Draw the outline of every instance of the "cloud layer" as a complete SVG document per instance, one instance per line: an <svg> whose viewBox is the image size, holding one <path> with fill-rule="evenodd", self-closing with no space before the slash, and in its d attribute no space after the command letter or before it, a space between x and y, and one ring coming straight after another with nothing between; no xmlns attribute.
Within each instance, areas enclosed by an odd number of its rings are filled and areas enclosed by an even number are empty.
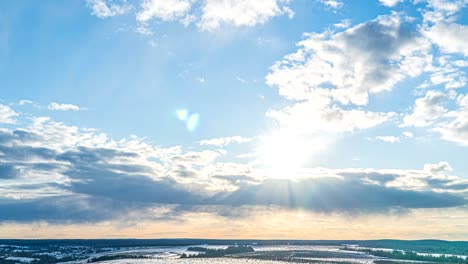
<svg viewBox="0 0 468 264"><path fill-rule="evenodd" d="M36 118L26 128L0 130L0 206L0 221L34 222L43 221L56 223L65 222L96 222L136 215L146 219L175 217L179 213L214 206L227 206L237 208L245 206L278 207L291 210L302 209L317 212L373 213L420 208L446 208L466 205L468 181L447 174L451 169L449 163L427 164L422 170L304 169L299 179L275 179L263 174L250 165L238 163L218 161L224 152L207 150L185 151L179 147L165 148L150 145L136 137L116 141L97 131L68 126L43 118Z"/></svg>

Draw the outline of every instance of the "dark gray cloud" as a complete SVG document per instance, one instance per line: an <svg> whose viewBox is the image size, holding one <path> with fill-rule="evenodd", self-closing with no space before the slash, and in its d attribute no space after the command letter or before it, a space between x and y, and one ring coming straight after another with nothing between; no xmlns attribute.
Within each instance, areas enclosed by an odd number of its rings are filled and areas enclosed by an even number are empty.
<svg viewBox="0 0 468 264"><path fill-rule="evenodd" d="M0 145L0 156L3 160L14 161L20 160L25 161L31 160L37 158L51 160L55 159L57 154L55 150L47 148L41 147L19 146L6 146Z"/></svg>
<svg viewBox="0 0 468 264"><path fill-rule="evenodd" d="M358 49L371 59L376 59L386 63L389 57L397 53L407 45L412 43L415 38L422 37L416 26L417 25L404 21L396 26L389 23L384 23L380 20L373 20L345 32L341 36L350 49Z"/></svg>
<svg viewBox="0 0 468 264"><path fill-rule="evenodd" d="M14 199L0 199L0 221L5 222L27 222L44 221L52 223L62 223L67 222L71 223L94 222L120 218L124 216L128 213L135 210L143 208L134 203L115 202L114 200L78 195L65 195L63 196L46 197L35 199L24 199L20 200Z"/></svg>
<svg viewBox="0 0 468 264"><path fill-rule="evenodd" d="M17 129L13 131L7 130L0 130L0 144L9 143L27 143L40 140L43 138L38 134L27 130L19 129Z"/></svg>
<svg viewBox="0 0 468 264"><path fill-rule="evenodd" d="M445 193L439 193L431 191L421 191L405 190L368 183L356 178L346 178L342 179L333 177L326 178L308 179L298 181L286 180L267 180L260 184L240 189L223 197L218 197L218 202L222 204L235 205L275 205L287 208L301 208L321 212L345 211L350 212L375 212L384 211L394 208L406 209L417 208L439 208L460 206L466 204L466 200L462 197L457 195Z"/></svg>
<svg viewBox="0 0 468 264"><path fill-rule="evenodd" d="M349 178L351 177L359 179L362 178L368 179L379 183L380 184L384 184L394 180L400 177L402 175L396 174L391 174L389 173L385 174L377 172L342 172L344 173L339 173L339 175Z"/></svg>
<svg viewBox="0 0 468 264"><path fill-rule="evenodd" d="M454 190L461 191L465 190L468 191L468 180L462 181L454 181L453 179L443 178L433 178L432 177L424 179L426 183L435 188L447 190Z"/></svg>
<svg viewBox="0 0 468 264"><path fill-rule="evenodd" d="M248 186L254 183L256 183L259 181L258 180L251 176L247 175L215 175L211 177L222 180L234 186L240 187L243 186Z"/></svg>

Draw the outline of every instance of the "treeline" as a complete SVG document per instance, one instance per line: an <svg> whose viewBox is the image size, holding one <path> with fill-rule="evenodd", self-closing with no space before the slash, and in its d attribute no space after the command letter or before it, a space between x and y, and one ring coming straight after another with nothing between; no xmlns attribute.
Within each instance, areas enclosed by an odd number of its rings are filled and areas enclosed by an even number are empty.
<svg viewBox="0 0 468 264"><path fill-rule="evenodd" d="M454 241L432 240L417 240L413 241L395 240L369 240L367 241L357 241L353 243L346 243L349 244L357 244L362 247L373 248L382 248L397 249L407 251L421 252L428 253L441 254L464 255L468 255L468 241Z"/></svg>
<svg viewBox="0 0 468 264"><path fill-rule="evenodd" d="M106 255L104 256L97 257L89 259L88 259L87 263L91 263L96 262L113 260L124 259L143 259L148 258L147 256L137 255Z"/></svg>
<svg viewBox="0 0 468 264"><path fill-rule="evenodd" d="M420 255L414 252L408 251L397 250L387 251L382 250L364 249L360 249L344 248L347 250L352 250L364 252L374 256L389 258L394 259L408 260L421 261L433 262L450 263L464 264L468 264L468 260L459 257L446 255L435 256L427 255Z"/></svg>
<svg viewBox="0 0 468 264"><path fill-rule="evenodd" d="M202 239L95 239L73 239L65 240L61 239L53 240L32 240L10 239L0 239L0 245L10 245L34 247L67 246L78 246L95 248L124 247L171 246L186 246L206 244L210 245L243 244L270 245L316 245L339 246L346 244L356 244L362 247L377 248L387 248L429 253L433 253L463 255L468 255L468 241L419 240L410 241L406 240L236 240Z"/></svg>
<svg viewBox="0 0 468 264"><path fill-rule="evenodd" d="M37 253L39 252L23 251L19 252L11 251L8 252L4 251L0 251L0 256L2 256L6 258L0 258L0 264L9 264L18 263L18 261L16 260L7 260L6 257L23 258L26 258L35 259L30 262L30 264L53 264L63 262L68 262L77 260L78 258L70 256L62 257L63 258L58 258L52 255L43 254Z"/></svg>
<svg viewBox="0 0 468 264"><path fill-rule="evenodd" d="M208 249L204 247L200 247L194 246L195 247L190 247L186 250L189 251L202 252L206 252L207 250Z"/></svg>
<svg viewBox="0 0 468 264"><path fill-rule="evenodd" d="M190 251L195 251L204 252L199 254L193 255L182 254L180 258L214 258L223 257L227 255L231 255L235 254L246 253L254 252L254 249L250 246L243 245L239 245L237 246L229 246L225 249L213 249L197 247L192 247ZM198 249L196 250L193 249Z"/></svg>

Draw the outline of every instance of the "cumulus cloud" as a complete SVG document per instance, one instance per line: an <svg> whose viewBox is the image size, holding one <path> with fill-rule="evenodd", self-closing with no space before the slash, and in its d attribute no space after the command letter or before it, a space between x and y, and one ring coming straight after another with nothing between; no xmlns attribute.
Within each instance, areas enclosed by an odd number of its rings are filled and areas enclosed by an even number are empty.
<svg viewBox="0 0 468 264"><path fill-rule="evenodd" d="M449 24L443 23L439 23L429 28L425 33L429 39L441 48L443 52L450 53L460 53L464 55L464 56L468 56L468 48L466 44L468 41L468 26L458 24L454 23Z"/></svg>
<svg viewBox="0 0 468 264"><path fill-rule="evenodd" d="M49 104L47 108L50 110L59 111L78 111L83 109L81 107L71 104L67 104L61 103L53 102Z"/></svg>
<svg viewBox="0 0 468 264"><path fill-rule="evenodd" d="M445 161L442 161L436 164L431 164L429 163L424 165L424 171L426 171L432 173L445 173L453 171L453 170L449 163Z"/></svg>
<svg viewBox="0 0 468 264"><path fill-rule="evenodd" d="M277 88L279 95L290 101L289 105L281 109L270 109L266 115L275 120L279 127L291 131L296 131L297 137L305 137L314 139L312 144L303 147L309 149L315 149L316 142L326 142L331 145L344 134L369 129L396 118L397 114L393 112L381 112L366 109L370 95L392 90L395 85L403 79L420 75L431 65L430 42L425 39L413 19L394 12L340 31L329 31L305 34L305 39L298 43L299 48L296 52L288 55L273 65L270 72L266 77L267 84Z"/></svg>
<svg viewBox="0 0 468 264"><path fill-rule="evenodd" d="M447 114L448 120L449 121L441 122L433 130L441 134L442 139L450 141L459 143L463 145L468 145L468 98L467 94L463 94L456 97L456 102L457 108Z"/></svg>
<svg viewBox="0 0 468 264"><path fill-rule="evenodd" d="M338 33L326 32L320 34L314 33L306 35L306 39L299 43L300 48L296 53L289 55L283 60L278 62L272 67L272 71L266 78L268 84L278 87L280 95L293 100L307 100L319 94L325 94L344 104L367 105L369 93L376 93L391 90L395 84L407 76L416 76L421 73L428 61L428 43L421 35L410 19L394 13L390 15L380 16L374 20L363 23Z"/></svg>
<svg viewBox="0 0 468 264"><path fill-rule="evenodd" d="M455 23L457 19L457 14L460 10L468 5L468 1L435 0L429 0L427 1L417 1L420 2L426 2L428 8L423 11L424 22L422 28L423 35L429 39L434 44L444 53L455 54L460 54L466 56L468 55L468 50L464 44L468 40L466 36L468 35L468 27L465 25Z"/></svg>
<svg viewBox="0 0 468 264"><path fill-rule="evenodd" d="M86 6L92 10L92 14L95 15L100 18L104 18L111 17L124 14L130 11L131 10L131 6L126 3L126 0L115 1L111 0L86 0Z"/></svg>
<svg viewBox="0 0 468 264"><path fill-rule="evenodd" d="M466 105L463 100L464 95L459 91L467 86L467 73L466 69L468 65L464 59L467 55L468 50L464 44L467 40L465 36L468 34L466 25L458 24L459 12L468 5L468 1L432 0L414 2L426 6L422 11L423 21L421 28L422 35L430 41L436 51L432 55L434 59L432 65L425 70L429 73L429 78L418 87L424 89L430 87L434 90L427 91L424 97L416 99L412 112L404 117L402 126L428 127L430 132L440 133L441 139L458 143L462 145L468 145L468 133L465 128L468 123L466 119ZM437 90L440 86L448 90L444 92Z"/></svg>
<svg viewBox="0 0 468 264"><path fill-rule="evenodd" d="M466 67L468 67L468 63L463 60L459 60L455 59L451 56L444 55L438 58L437 60L428 71L430 72L430 78L418 87L421 88L425 88L433 86L443 85L445 89L456 89L465 87L467 83L466 71Z"/></svg>
<svg viewBox="0 0 468 264"><path fill-rule="evenodd" d="M418 0L414 2L417 4L422 2L426 4L428 8L423 11L423 16L425 21L430 23L447 22L452 22L455 18L455 14L468 4L468 1L464 0Z"/></svg>
<svg viewBox="0 0 468 264"><path fill-rule="evenodd" d="M236 26L252 26L258 24L263 24L271 18L285 13L291 16L293 15L292 11L285 5L290 1L284 0L260 0L256 1L242 0L206 0L202 6L202 12L201 19L199 23L200 28L204 30L212 30L217 28L222 24L228 24Z"/></svg>
<svg viewBox="0 0 468 264"><path fill-rule="evenodd" d="M157 0L144 0L141 5L141 9L136 15L137 20L142 22L146 22L152 19L159 19L163 21L169 21L177 19L186 16L190 10L192 1L186 0L163 0L165 1Z"/></svg>
<svg viewBox="0 0 468 264"><path fill-rule="evenodd" d="M438 91L431 90L426 92L426 96L416 99L412 113L407 114L403 119L402 127L412 126L417 127L429 127L431 131L439 133L442 139L445 140L458 143L462 145L468 145L468 101L466 93L457 95L455 92L446 93Z"/></svg>
<svg viewBox="0 0 468 264"><path fill-rule="evenodd" d="M416 99L415 104L413 108L413 112L410 114L405 116L403 120L403 124L400 126L406 127L408 126L423 127L431 125L436 120L441 117L449 111L442 105L449 100L450 96L442 92L432 90L428 91L424 97Z"/></svg>
<svg viewBox="0 0 468 264"><path fill-rule="evenodd" d="M15 117L19 115L13 110L9 107L5 105L1 104L0 105L0 123L10 124L14 124L15 122Z"/></svg>

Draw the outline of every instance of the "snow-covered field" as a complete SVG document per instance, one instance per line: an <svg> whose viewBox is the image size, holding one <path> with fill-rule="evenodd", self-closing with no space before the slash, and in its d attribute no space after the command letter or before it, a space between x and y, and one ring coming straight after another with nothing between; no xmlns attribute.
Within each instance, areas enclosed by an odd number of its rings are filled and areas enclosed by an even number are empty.
<svg viewBox="0 0 468 264"><path fill-rule="evenodd" d="M99 263L103 264L107 263L108 264L112 263L113 264L284 264L288 262L263 260L242 259L218 258L213 258L209 259L153 259L143 260L139 259L129 260L116 260L101 262Z"/></svg>

